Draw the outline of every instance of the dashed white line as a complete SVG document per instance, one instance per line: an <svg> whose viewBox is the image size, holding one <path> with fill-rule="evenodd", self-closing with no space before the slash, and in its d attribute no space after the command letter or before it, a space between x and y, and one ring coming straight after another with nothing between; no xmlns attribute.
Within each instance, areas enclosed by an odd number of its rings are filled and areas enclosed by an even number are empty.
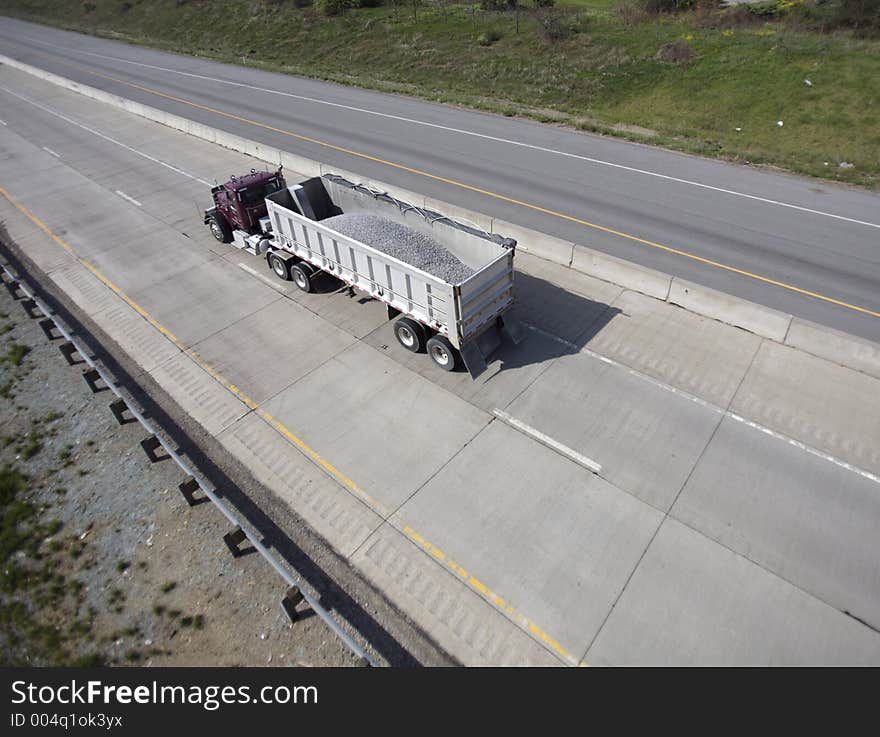
<svg viewBox="0 0 880 737"><path fill-rule="evenodd" d="M584 347L579 347L572 343L530 324L525 324L527 328L576 351L585 353L596 359L625 371L630 374L648 382L661 389L670 392L710 410L727 416L734 420L825 460L859 475L876 483L880 483L880 477L778 432L735 414L682 390L662 382L652 377ZM600 473L601 465L554 440L500 410L495 410L495 415L504 421L596 473ZM7 88L0 86L0 89L53 115L145 158L208 186L209 182L153 157L65 116ZM278 292L278 287L269 279L245 264L239 263L239 267L263 281ZM142 207L142 203L117 189L116 194L139 207ZM61 158L60 154L43 145L43 150L57 158ZM170 71L188 76L199 77L203 76L164 69ZM277 92L277 93L293 97L302 97L293 94ZM333 103L324 103L341 107L350 107ZM861 223L875 227L880 227L872 223ZM423 123L426 125L443 128L434 124ZM518 144L534 148L540 148L525 144ZM0 120L0 124L6 125L5 121ZM564 152L554 152L573 156ZM138 64L147 67L152 65ZM466 130L457 132L468 133ZM263 90L269 92L276 92L271 90ZM387 115L393 118L398 116ZM386 115L379 113L373 113L379 115ZM422 121L409 121L419 123Z"/></svg>
<svg viewBox="0 0 880 737"><path fill-rule="evenodd" d="M596 474L600 474L602 468L600 464L543 433L529 425L501 410L496 408L493 412L494 416L510 426L549 448Z"/></svg>
<svg viewBox="0 0 880 737"><path fill-rule="evenodd" d="M285 290L278 284L249 266L240 262L236 265L241 269L262 281L276 291L282 294L287 294Z"/></svg>
<svg viewBox="0 0 880 737"><path fill-rule="evenodd" d="M874 474L772 429L743 417L687 392L667 384L615 360L599 354L585 347L581 347L528 323L523 323L526 328L565 346L576 352L582 353L628 373L657 387L726 417L788 444L876 483L880 484L880 476Z"/></svg>
<svg viewBox="0 0 880 737"><path fill-rule="evenodd" d="M729 189L591 157L514 140L377 111L253 85L144 63L69 47L61 47L30 37L22 37L39 44L63 49L73 52L179 75L291 98L385 118L496 142L569 158L687 185L738 197L865 226L880 229L880 223L865 221L735 190Z"/></svg>
<svg viewBox="0 0 880 737"><path fill-rule="evenodd" d="M139 207L142 207L142 203L133 198L120 190L115 190L116 194L126 200Z"/></svg>
<svg viewBox="0 0 880 737"><path fill-rule="evenodd" d="M187 172L173 165L152 156L98 131L71 118L47 107L27 97L0 85L1 90L50 114L125 149L154 163L158 164L186 177L210 187L210 182Z"/></svg>
<svg viewBox="0 0 880 737"><path fill-rule="evenodd" d="M557 336L528 323L522 323L526 328L558 343L564 345L575 352L583 353L602 362L622 370L667 392L680 396L685 399L720 414L724 414L726 410L703 399L661 381L612 359L597 353L585 347L581 347Z"/></svg>
<svg viewBox="0 0 880 737"><path fill-rule="evenodd" d="M0 119L0 125L5 126L7 126L7 124L4 120Z"/></svg>
<svg viewBox="0 0 880 737"><path fill-rule="evenodd" d="M812 447L778 432L728 411L727 416L734 420L791 445L824 460L861 476L876 483L880 483L880 477Z"/></svg>

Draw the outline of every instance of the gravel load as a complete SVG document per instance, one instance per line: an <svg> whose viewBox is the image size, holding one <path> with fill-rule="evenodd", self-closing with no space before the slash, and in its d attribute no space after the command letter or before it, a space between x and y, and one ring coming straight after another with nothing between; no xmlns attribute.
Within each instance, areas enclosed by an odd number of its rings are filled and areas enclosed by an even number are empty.
<svg viewBox="0 0 880 737"><path fill-rule="evenodd" d="M364 213L346 213L321 220L322 224L342 234L362 242L445 281L452 284L459 284L475 272L434 239L408 227L378 216Z"/></svg>

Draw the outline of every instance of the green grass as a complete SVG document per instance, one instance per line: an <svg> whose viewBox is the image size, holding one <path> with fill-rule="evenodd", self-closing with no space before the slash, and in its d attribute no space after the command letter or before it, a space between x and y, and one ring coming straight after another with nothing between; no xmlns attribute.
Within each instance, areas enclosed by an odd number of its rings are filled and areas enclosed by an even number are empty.
<svg viewBox="0 0 880 737"><path fill-rule="evenodd" d="M618 4L619 0L557 0L557 5L562 6L572 6L590 10L603 11L610 11Z"/></svg>
<svg viewBox="0 0 880 737"><path fill-rule="evenodd" d="M469 106L509 115L520 115L731 160L770 164L797 172L877 188L880 173L880 41L857 38L849 33L822 34L791 29L776 21L726 28L703 27L697 15L664 16L647 23L624 24L611 9L613 0L569 0L580 7L557 7L566 38L550 42L531 13L521 13L519 34L509 13L472 12L467 6L423 7L414 20L412 13L387 7L354 10L336 18L323 18L311 8L297 9L292 2L216 0L207 14L203 1L141 0L124 13L118 0L60 3L49 0L6 1L4 12L73 29L211 58ZM656 59L662 44L684 40L695 50L696 58L685 66ZM489 46L480 45L477 38L493 30L501 37ZM841 161L856 165L841 169Z"/></svg>
<svg viewBox="0 0 880 737"><path fill-rule="evenodd" d="M43 446L42 441L42 435L36 431L32 430L23 440L20 450L20 454L24 459L29 460L39 453Z"/></svg>
<svg viewBox="0 0 880 737"><path fill-rule="evenodd" d="M33 350L28 346L16 343L11 343L8 348L5 360L14 366L21 366L25 356Z"/></svg>
<svg viewBox="0 0 880 737"><path fill-rule="evenodd" d="M3 465L0 469L0 510L2 510L2 524L0 524L0 563L5 563L11 556L31 543L33 536L32 523L36 513L33 505L23 499L28 488L28 478L20 470L8 465Z"/></svg>
<svg viewBox="0 0 880 737"><path fill-rule="evenodd" d="M87 655L82 659L71 654L71 643L75 640L89 642L94 612L84 619L77 615L82 597L82 584L57 572L61 547L56 540L46 539L61 532L62 524L58 519L43 520L31 494L31 479L15 467L7 464L0 467L0 588L0 665L73 665L95 662L97 655ZM58 616L66 602L65 616Z"/></svg>

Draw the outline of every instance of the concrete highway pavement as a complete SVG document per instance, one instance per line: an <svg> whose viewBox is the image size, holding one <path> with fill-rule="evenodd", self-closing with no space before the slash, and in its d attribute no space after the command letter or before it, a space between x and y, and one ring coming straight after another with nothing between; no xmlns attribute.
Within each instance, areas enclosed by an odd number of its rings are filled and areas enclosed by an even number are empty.
<svg viewBox="0 0 880 737"><path fill-rule="evenodd" d="M880 663L880 539L880 380L534 257L517 254L519 308L531 330L519 347L505 346L481 379L438 371L427 358L398 348L382 305L331 288L308 295L274 278L263 260L214 241L199 219L211 180L261 163L5 68L0 70L0 188L0 218L19 247L190 414L456 659L468 664ZM536 431L602 466L598 475L535 440Z"/></svg>
<svg viewBox="0 0 880 737"><path fill-rule="evenodd" d="M547 126L389 95L170 54L1 18L0 53L78 81L293 152L575 242L832 327L880 341L880 198L877 194L709 160Z"/></svg>

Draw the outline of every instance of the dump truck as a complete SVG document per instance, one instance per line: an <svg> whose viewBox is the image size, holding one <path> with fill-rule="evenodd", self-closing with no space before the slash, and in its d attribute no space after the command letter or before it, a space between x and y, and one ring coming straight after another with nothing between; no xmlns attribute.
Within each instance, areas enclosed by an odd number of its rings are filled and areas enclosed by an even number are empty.
<svg viewBox="0 0 880 737"><path fill-rule="evenodd" d="M205 221L217 239L266 258L269 268L282 280L292 280L301 291L312 292L318 279L333 277L352 293L356 289L385 304L398 343L411 352L425 352L438 367L451 372L462 366L475 378L487 369L487 360L505 338L518 344L524 332L510 311L514 303L514 270L515 240L490 233L430 209L410 204L387 193L331 173L288 186L279 171L255 172L216 187L215 206L205 212ZM250 187L263 197L259 206ZM225 198L228 203L225 211L220 207Z"/></svg>

